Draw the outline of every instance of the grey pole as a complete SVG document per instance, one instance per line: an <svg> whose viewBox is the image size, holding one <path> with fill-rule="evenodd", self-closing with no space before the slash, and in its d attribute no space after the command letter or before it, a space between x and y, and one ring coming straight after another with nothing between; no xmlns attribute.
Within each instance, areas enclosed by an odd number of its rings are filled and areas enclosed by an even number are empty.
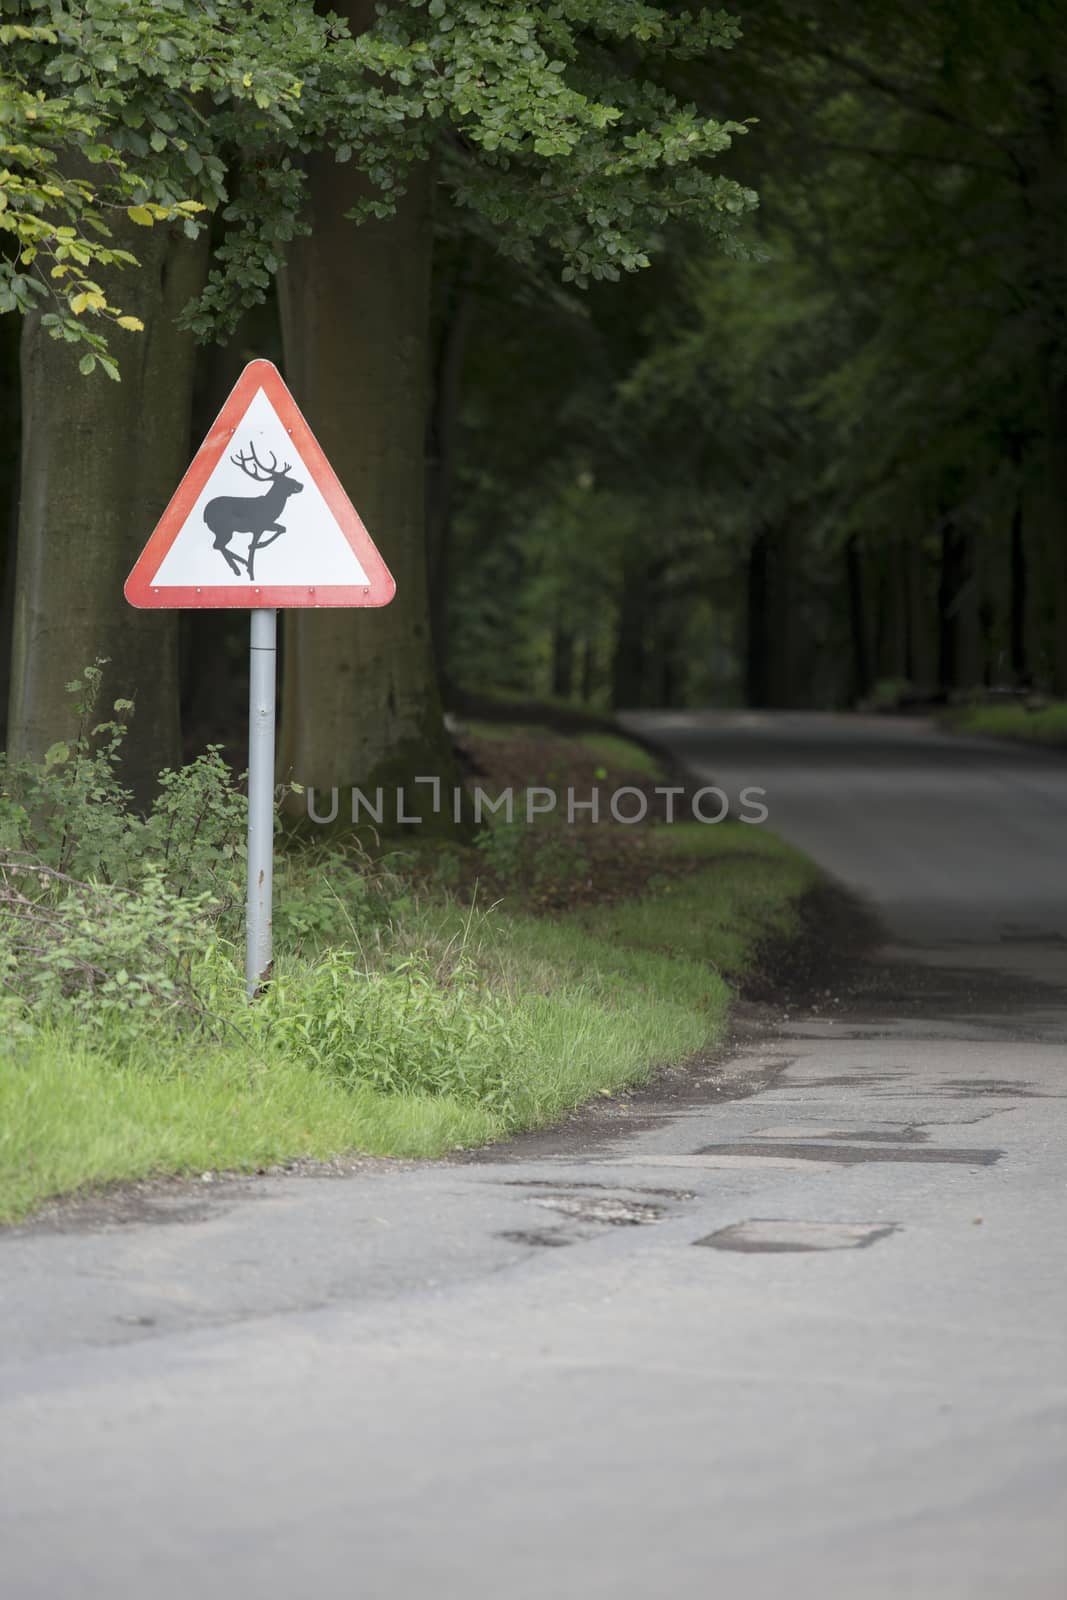
<svg viewBox="0 0 1067 1600"><path fill-rule="evenodd" d="M249 1000L254 999L263 981L269 977L272 960L272 887L273 865L276 647L277 612L273 609L251 610L249 734L247 888L246 919L246 992Z"/></svg>

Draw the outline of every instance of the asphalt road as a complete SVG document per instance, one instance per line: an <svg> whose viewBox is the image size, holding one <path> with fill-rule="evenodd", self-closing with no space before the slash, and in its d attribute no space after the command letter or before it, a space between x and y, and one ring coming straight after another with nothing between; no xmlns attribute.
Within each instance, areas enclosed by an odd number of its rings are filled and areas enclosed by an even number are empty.
<svg viewBox="0 0 1067 1600"><path fill-rule="evenodd" d="M765 786L772 820L877 909L893 947L857 986L778 1011L745 1008L746 1040L735 1058L666 1079L658 1093L478 1161L151 1191L0 1237L0 1590L5 1600L328 1596L643 1600L717 1593L790 1599L1061 1600L1067 1575L1067 1303L1063 1243L1067 1085L1067 760L941 736L914 722L739 716L663 716L654 727L713 782Z"/></svg>

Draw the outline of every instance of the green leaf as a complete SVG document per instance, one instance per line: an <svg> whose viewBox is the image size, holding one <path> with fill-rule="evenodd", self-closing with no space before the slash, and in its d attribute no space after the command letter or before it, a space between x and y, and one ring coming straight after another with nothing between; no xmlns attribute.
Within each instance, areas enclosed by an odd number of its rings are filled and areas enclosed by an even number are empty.
<svg viewBox="0 0 1067 1600"><path fill-rule="evenodd" d="M97 358L93 353L87 353L80 358L79 365L79 371L84 375L89 375L95 370Z"/></svg>

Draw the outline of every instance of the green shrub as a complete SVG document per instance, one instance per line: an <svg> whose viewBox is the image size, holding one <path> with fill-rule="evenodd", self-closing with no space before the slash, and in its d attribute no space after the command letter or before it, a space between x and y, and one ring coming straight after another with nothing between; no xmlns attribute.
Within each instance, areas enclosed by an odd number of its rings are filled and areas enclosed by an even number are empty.
<svg viewBox="0 0 1067 1600"><path fill-rule="evenodd" d="M117 774L126 727L122 720L94 722L103 665L98 662L67 688L74 698L78 729L72 741L54 744L41 762L0 760L0 969L3 1022L20 1033L36 1022L69 1020L124 1047L152 1032L169 1036L175 1029L224 1031L227 1023L204 998L204 989L231 1008L237 968L226 936L236 936L241 916L245 803L239 785L215 748L180 770L161 773L158 797L147 816L139 816ZM129 714L133 703L119 699L112 707L119 720Z"/></svg>
<svg viewBox="0 0 1067 1600"><path fill-rule="evenodd" d="M236 968L227 945L224 955L215 924L217 905L209 895L183 896L175 893L158 874L147 874L137 889L80 881L41 864L5 859L0 861L0 1021L15 1034L26 1034L36 1025L71 1019L86 1032L107 1035L119 1047L149 1035L162 1036L189 1029L218 1035L227 1022L217 1009L220 984L216 967L233 973L224 1007L231 1010L238 993Z"/></svg>
<svg viewBox="0 0 1067 1600"><path fill-rule="evenodd" d="M54 744L41 762L10 762L0 755L0 854L34 861L77 880L135 889L150 878L161 880L176 897L211 895L218 918L227 917L235 928L239 918L245 827L245 800L241 787L215 747L181 769L164 771L159 777L159 793L147 817L138 814L117 773L127 726L120 719L93 723L103 666L99 662L67 687L74 698L79 730L72 741ZM113 709L120 718L132 712L131 701L117 700Z"/></svg>

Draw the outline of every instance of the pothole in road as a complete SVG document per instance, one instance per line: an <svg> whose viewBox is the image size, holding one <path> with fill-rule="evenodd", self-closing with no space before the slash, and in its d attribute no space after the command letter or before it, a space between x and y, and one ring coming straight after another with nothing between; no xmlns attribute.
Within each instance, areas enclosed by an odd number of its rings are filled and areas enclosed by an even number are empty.
<svg viewBox="0 0 1067 1600"><path fill-rule="evenodd" d="M648 1194L671 1199L691 1200L697 1197L691 1190L659 1186L614 1184L585 1180L573 1180L566 1183L565 1190L567 1194L583 1190L594 1190L613 1193L631 1193ZM523 1178L519 1179L493 1180L506 1187L541 1188L564 1192L559 1179L552 1180L548 1179Z"/></svg>
<svg viewBox="0 0 1067 1600"><path fill-rule="evenodd" d="M1040 1089L1031 1081L1017 1080L976 1079L946 1079L940 1087L927 1092L931 1095L946 1098L976 1099L986 1097L1037 1098L1063 1098L1058 1095L1050 1094Z"/></svg>
<svg viewBox="0 0 1067 1600"><path fill-rule="evenodd" d="M819 1140L869 1142L895 1144L924 1143L930 1136L916 1123L886 1125L877 1129L857 1129L843 1130L812 1124L776 1126L756 1129L757 1137L778 1140Z"/></svg>
<svg viewBox="0 0 1067 1600"><path fill-rule="evenodd" d="M754 1253L794 1253L865 1248L897 1231L897 1223L831 1223L767 1219L753 1219L731 1225L695 1241L696 1245L727 1251Z"/></svg>
<svg viewBox="0 0 1067 1600"><path fill-rule="evenodd" d="M562 1230L546 1230L508 1230L500 1232L497 1236L512 1243L530 1246L548 1248L567 1246L575 1242L574 1236L568 1235Z"/></svg>
<svg viewBox="0 0 1067 1600"><path fill-rule="evenodd" d="M986 1166L996 1163L1004 1153L998 1149L986 1148L883 1146L870 1146L835 1144L830 1141L814 1143L790 1143L775 1138L765 1143L751 1142L703 1146L693 1154L704 1156L741 1157L805 1160L846 1165L874 1162L939 1163Z"/></svg>
<svg viewBox="0 0 1067 1600"><path fill-rule="evenodd" d="M793 1074L790 1086L794 1088L799 1087L806 1091L813 1089L849 1087L860 1087L868 1090L877 1089L887 1085L892 1085L911 1075L905 1070L886 1072L859 1072L807 1077L800 1074ZM876 1034L871 1037L881 1038L882 1034Z"/></svg>
<svg viewBox="0 0 1067 1600"><path fill-rule="evenodd" d="M604 1196L555 1194L534 1197L533 1204L561 1213L579 1221L618 1226L638 1226L658 1222L664 1213L663 1207L649 1203Z"/></svg>

